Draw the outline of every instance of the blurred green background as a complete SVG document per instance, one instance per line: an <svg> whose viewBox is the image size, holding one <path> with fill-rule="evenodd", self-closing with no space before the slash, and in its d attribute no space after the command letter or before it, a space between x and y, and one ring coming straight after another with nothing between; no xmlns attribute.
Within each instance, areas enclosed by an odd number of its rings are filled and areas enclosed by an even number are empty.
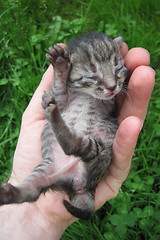
<svg viewBox="0 0 160 240"><path fill-rule="evenodd" d="M73 0L64 1L60 0L42 0L38 1L32 0L8 0L4 1L0 0L0 30L1 34L0 43L0 182L4 182L10 174L13 156L19 133L22 115L42 77L49 64L46 60L45 54L51 44L63 42L65 43L70 39L85 32L96 30L107 34L112 37L122 35L129 48L135 47L144 47L151 53L151 66L156 70L156 83L149 106L147 117L134 154L131 172L127 179L121 188L118 196L107 203L96 213L92 221L79 221L71 225L62 236L62 240L94 239L101 240L117 240L121 239L128 240L145 239L156 240L160 239L160 146L160 71L159 67L160 61L160 0L124 0L120 1L112 0Z"/></svg>

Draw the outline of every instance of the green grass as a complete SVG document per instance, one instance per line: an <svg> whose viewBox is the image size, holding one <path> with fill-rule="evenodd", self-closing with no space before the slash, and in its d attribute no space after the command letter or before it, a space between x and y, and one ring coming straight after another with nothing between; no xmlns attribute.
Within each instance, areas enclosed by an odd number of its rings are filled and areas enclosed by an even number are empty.
<svg viewBox="0 0 160 240"><path fill-rule="evenodd" d="M122 35L130 48L137 46L143 47L150 51L151 55L151 65L156 71L156 85L150 101L147 117L134 154L131 172L129 176L123 185L117 197L108 202L96 214L93 220L87 222L79 221L71 225L62 236L62 239L73 240L79 239L116 240L144 239L159 240L160 212L160 149L159 145L160 135L160 72L159 68L160 54L160 1L156 0L152 1L148 0L126 0L122 1L110 0L91 0L59 1L50 0L46 1L24 0L19 1L9 0L4 1L0 0L0 28L1 32L0 47L0 70L0 146L0 182L5 181L9 175L11 170L13 156L16 145L20 127L22 114L25 109L41 78L48 65L45 56L49 46L58 42L67 42L67 40L87 31L96 30L104 32L111 36Z"/></svg>

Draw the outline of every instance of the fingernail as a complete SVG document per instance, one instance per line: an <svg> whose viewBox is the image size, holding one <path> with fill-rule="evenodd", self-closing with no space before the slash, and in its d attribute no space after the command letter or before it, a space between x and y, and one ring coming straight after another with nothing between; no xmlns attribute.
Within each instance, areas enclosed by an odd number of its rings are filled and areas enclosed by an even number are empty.
<svg viewBox="0 0 160 240"><path fill-rule="evenodd" d="M64 48L68 47L67 46L66 44L62 43L57 43L57 45L59 45L63 47Z"/></svg>
<svg viewBox="0 0 160 240"><path fill-rule="evenodd" d="M140 117L139 119L141 123L140 132L142 130L143 126L143 121Z"/></svg>
<svg viewBox="0 0 160 240"><path fill-rule="evenodd" d="M149 66L153 72L155 76L156 72L151 66L150 66Z"/></svg>

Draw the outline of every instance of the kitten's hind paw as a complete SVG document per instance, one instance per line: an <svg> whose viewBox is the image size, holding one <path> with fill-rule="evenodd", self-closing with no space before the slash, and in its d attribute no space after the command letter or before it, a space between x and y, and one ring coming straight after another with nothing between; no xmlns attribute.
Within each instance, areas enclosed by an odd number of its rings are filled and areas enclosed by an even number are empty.
<svg viewBox="0 0 160 240"><path fill-rule="evenodd" d="M13 203L15 203L18 196L18 192L17 188L12 185L8 183L4 184L4 185L0 187L0 205L8 204Z"/></svg>
<svg viewBox="0 0 160 240"><path fill-rule="evenodd" d="M63 46L58 45L54 45L52 48L52 45L49 49L50 54L46 54L47 59L51 62L54 67L54 69L58 74L58 76L68 75L68 74L70 70L70 66L71 66L69 59L69 54L67 49L62 47Z"/></svg>

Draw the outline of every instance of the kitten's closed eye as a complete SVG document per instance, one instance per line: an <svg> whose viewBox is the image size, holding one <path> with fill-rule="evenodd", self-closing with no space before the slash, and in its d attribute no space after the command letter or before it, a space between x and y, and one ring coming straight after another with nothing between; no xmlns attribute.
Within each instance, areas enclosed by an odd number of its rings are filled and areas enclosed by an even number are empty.
<svg viewBox="0 0 160 240"><path fill-rule="evenodd" d="M94 64L90 64L92 65L90 66L93 73L96 73L97 71L97 69L95 65Z"/></svg>
<svg viewBox="0 0 160 240"><path fill-rule="evenodd" d="M120 77L126 78L128 76L128 72L127 68L123 65L119 66L117 66L119 67L115 69L115 74L117 78L122 78Z"/></svg>
<svg viewBox="0 0 160 240"><path fill-rule="evenodd" d="M103 92L104 90L100 87L99 86L96 90L96 91Z"/></svg>

